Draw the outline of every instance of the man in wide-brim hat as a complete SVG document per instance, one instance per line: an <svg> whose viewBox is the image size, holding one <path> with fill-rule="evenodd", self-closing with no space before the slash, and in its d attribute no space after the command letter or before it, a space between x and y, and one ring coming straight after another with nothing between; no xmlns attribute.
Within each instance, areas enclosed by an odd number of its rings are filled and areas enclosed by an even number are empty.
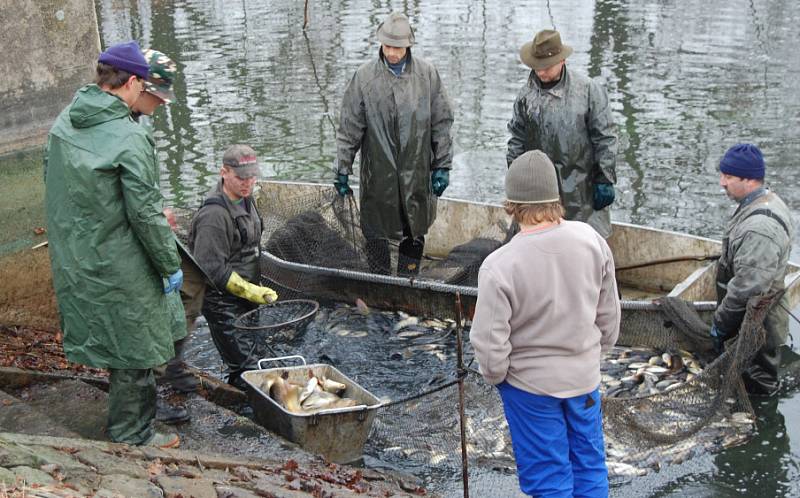
<svg viewBox="0 0 800 498"><path fill-rule="evenodd" d="M438 72L431 63L410 53L415 37L408 19L404 14L393 12L381 23L376 34L381 45L377 58L359 67L345 90L337 133L336 181L334 185L342 197L351 193L348 183L356 154L360 150L360 222L366 241L366 252L371 272L385 274L390 273L389 239L400 240L397 266L399 275L412 276L418 272L424 246L424 237L436 216L437 199L448 185L452 158L452 142L450 134L453 118L451 106Z"/></svg>
<svg viewBox="0 0 800 498"><path fill-rule="evenodd" d="M568 69L566 60L574 50L562 42L558 31L547 29L537 33L532 41L525 43L520 50L520 60L533 70L515 101L513 115L508 125L511 136L508 143L507 164L527 151L538 149L546 153L556 167L560 180L562 201L566 212L566 219L587 222L605 238L611 234L609 207L615 197L613 185L616 181L615 163L617 139L606 92L603 86L585 75Z"/></svg>

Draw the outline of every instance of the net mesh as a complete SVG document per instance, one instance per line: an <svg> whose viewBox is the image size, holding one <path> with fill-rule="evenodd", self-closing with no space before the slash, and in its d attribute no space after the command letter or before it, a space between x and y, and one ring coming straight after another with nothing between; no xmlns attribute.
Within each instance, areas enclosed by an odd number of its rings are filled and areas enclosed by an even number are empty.
<svg viewBox="0 0 800 498"><path fill-rule="evenodd" d="M660 306L625 310L618 344L632 347L658 361L657 357L683 358L682 368L691 370L671 379L669 389L648 383L648 372L638 372L627 380L631 388L603 397L604 427L611 482L623 481L666 463L679 462L700 451L711 451L744 442L754 429L753 413L741 380L742 371L765 340L763 321L773 295L751 302L737 340L717 359L700 354L709 350L708 329L709 316L702 316L688 304L676 299L661 299ZM264 278L284 298L308 297L353 302L357 296L369 296L371 306L410 310L421 316L454 318L455 289L474 297L478 269L485 256L508 240L513 230L503 222L488 222L484 231L439 257L423 259L419 274L410 279L370 273L378 255L368 243L360 227L358 207L352 198L340 198L330 189L283 193L273 192L260 200L264 217ZM398 467L418 475L426 488L446 496L459 496L462 470L458 383L453 382L380 408L365 451L377 466ZM472 370L464 376L465 424L470 493L474 496L514 496L519 493L510 439L499 395ZM399 258L397 243L388 242L392 272ZM474 301L465 300L466 315ZM600 388L610 394L609 384ZM678 370L669 363L665 370Z"/></svg>
<svg viewBox="0 0 800 498"><path fill-rule="evenodd" d="M293 299L260 306L240 316L234 323L234 327L255 337L255 341L261 341L273 344L279 342L285 343L293 341L304 333L306 326L314 317L319 308L317 301L301 299Z"/></svg>

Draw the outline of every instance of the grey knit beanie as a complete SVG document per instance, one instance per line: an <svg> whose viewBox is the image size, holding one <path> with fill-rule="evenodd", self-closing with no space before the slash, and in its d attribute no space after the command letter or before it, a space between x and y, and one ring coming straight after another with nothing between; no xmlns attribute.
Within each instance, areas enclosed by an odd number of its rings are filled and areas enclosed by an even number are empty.
<svg viewBox="0 0 800 498"><path fill-rule="evenodd" d="M560 201L557 175L555 167L546 154L539 150L533 150L525 153L515 159L511 164L508 170L505 181L506 197L508 201L525 204L539 204Z"/></svg>

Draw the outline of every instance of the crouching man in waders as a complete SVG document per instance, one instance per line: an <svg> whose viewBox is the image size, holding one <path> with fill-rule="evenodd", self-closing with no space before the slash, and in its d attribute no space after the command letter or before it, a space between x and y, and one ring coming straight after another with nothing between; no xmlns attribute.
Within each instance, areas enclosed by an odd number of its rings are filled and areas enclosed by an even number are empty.
<svg viewBox="0 0 800 498"><path fill-rule="evenodd" d="M724 341L736 335L742 323L749 298L771 291L782 291L794 233L791 214L782 200L764 186L765 164L761 151L753 144L737 144L729 149L720 162L720 184L730 199L739 203L730 219L723 240L722 253L717 265L717 285L718 305L712 322L711 335L718 353L722 353ZM781 357L779 349L788 335L788 300L785 296L770 309L764 324L767 332L766 343L756 354L743 376L746 389L751 395L773 395L779 388L778 369Z"/></svg>
<svg viewBox="0 0 800 498"><path fill-rule="evenodd" d="M499 390L511 435L521 489L526 495L540 497L608 497L608 485L599 388L601 351L612 347L618 337L621 315L612 254L604 238L586 223L564 220L555 166L542 151L525 152L512 162L506 177L506 210L522 228L510 242L489 255L480 267L476 309L470 335L482 376Z"/></svg>
<svg viewBox="0 0 800 498"><path fill-rule="evenodd" d="M48 136L45 157L45 200L52 274L64 337L64 352L70 361L110 370L108 435L114 442L170 448L180 445L178 435L156 432L153 425L156 405L156 386L153 369L174 357L172 326L174 317L183 315L180 300L175 298L183 280L174 236L164 215L154 145L147 131L131 119L131 107L141 94L150 69L135 41L109 47L99 58L95 82L80 89L69 106L58 116Z"/></svg>
<svg viewBox="0 0 800 498"><path fill-rule="evenodd" d="M278 296L271 288L260 286L260 242L262 231L262 223L252 194L260 170L254 150L249 145L232 145L223 155L220 180L193 218L190 233L190 248L196 260L212 280L216 288L207 289L202 308L203 316L207 319L213 341L229 371L228 382L236 387L245 388L240 376L243 371L255 368L258 357L252 337L236 330L233 324L238 317L262 304L275 302Z"/></svg>

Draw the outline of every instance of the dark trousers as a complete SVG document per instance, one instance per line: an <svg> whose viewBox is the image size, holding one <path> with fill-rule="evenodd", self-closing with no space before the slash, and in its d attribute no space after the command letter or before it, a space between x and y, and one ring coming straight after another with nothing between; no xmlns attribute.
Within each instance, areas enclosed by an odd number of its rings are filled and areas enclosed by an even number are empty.
<svg viewBox="0 0 800 498"><path fill-rule="evenodd" d="M107 431L111 440L117 442L138 445L148 442L154 435L153 421L155 416L156 404L156 386L154 374L152 369L109 369L110 373L109 386L108 424Z"/></svg>
<svg viewBox="0 0 800 498"><path fill-rule="evenodd" d="M212 339L222 359L229 371L228 381L235 385L241 373L246 370L256 368L256 361L265 353L258 346L257 336L253 333L235 328L234 323L238 317L256 308L257 305L243 299L233 296L224 296L220 293L214 292L209 292L204 302L202 312L207 321Z"/></svg>

